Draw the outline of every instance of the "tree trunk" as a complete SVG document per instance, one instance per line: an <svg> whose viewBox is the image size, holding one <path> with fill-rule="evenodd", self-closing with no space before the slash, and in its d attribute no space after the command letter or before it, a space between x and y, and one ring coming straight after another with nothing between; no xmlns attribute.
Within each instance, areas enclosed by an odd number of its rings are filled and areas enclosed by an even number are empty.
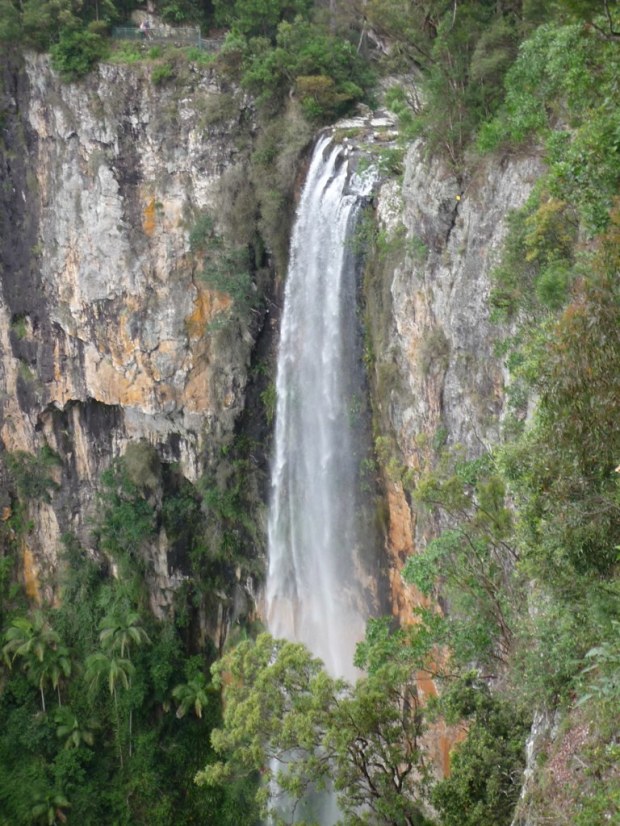
<svg viewBox="0 0 620 826"><path fill-rule="evenodd" d="M119 750L120 766L122 770L124 766L122 743L120 735L120 721L119 717L117 695L116 690L114 690L114 700L116 723L116 733L118 744Z"/></svg>

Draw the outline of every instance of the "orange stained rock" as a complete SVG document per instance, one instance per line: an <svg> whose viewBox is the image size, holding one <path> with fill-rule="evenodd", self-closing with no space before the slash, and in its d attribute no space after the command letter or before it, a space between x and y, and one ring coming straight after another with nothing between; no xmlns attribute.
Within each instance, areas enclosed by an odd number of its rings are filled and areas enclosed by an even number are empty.
<svg viewBox="0 0 620 826"><path fill-rule="evenodd" d="M390 482L388 486L389 538L390 547L403 561L413 550L412 530L413 526L413 516L405 496L402 484Z"/></svg>
<svg viewBox="0 0 620 826"><path fill-rule="evenodd" d="M232 299L228 295L207 289L197 285L196 288L196 297L194 301L194 310L186 319L186 325L189 337L194 340L203 338L207 325L214 319L216 315L229 309L232 303Z"/></svg>
<svg viewBox="0 0 620 826"><path fill-rule="evenodd" d="M408 557L415 553L413 538L415 523L415 517L409 506L401 483L389 481L387 488L388 526L388 549L391 563L389 573L392 608L393 614L398 618L401 625L408 625L415 621L414 608L429 605L429 600L413 586L406 584L402 578L402 569Z"/></svg>
<svg viewBox="0 0 620 826"><path fill-rule="evenodd" d="M118 404L131 407L146 407L153 388L150 378L144 373L127 376L120 371L120 364L118 367L105 358L95 366L93 371L87 373L89 392L93 397L106 404Z"/></svg>
<svg viewBox="0 0 620 826"><path fill-rule="evenodd" d="M148 201L144 209L143 220L143 230L147 236L152 237L154 233L156 224L156 203L155 198L151 197Z"/></svg>
<svg viewBox="0 0 620 826"><path fill-rule="evenodd" d="M203 360L192 370L184 388L183 397L184 407L187 412L206 412L211 409L212 403L209 387L209 373L208 364Z"/></svg>
<svg viewBox="0 0 620 826"><path fill-rule="evenodd" d="M41 602L40 595L40 586L34 560L34 556L31 549L24 543L22 549L22 557L24 584L27 596L38 604Z"/></svg>
<svg viewBox="0 0 620 826"><path fill-rule="evenodd" d="M418 620L413 610L418 607L432 607L433 603L416 588L404 582L402 575L402 570L407 558L416 552L413 539L415 524L415 514L410 510L401 482L388 482L387 489L388 519L388 549L391 562L389 574L392 610L402 626L410 625ZM429 727L424 739L432 757L432 761L439 776L446 777L450 771L451 752L454 746L465 737L465 730L461 727L447 727L443 721L438 721ZM422 699L437 696L437 687L430 672L418 671L416 681ZM437 651L433 662L429 667L434 670L444 657L441 651Z"/></svg>

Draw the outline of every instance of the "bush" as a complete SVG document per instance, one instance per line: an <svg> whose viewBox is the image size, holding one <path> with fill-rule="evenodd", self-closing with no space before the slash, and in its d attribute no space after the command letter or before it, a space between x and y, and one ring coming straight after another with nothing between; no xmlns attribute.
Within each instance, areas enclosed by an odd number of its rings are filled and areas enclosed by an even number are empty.
<svg viewBox="0 0 620 826"><path fill-rule="evenodd" d="M25 504L32 500L38 500L50 503L51 499L50 492L58 490L59 486L52 476L53 470L62 467L62 460L51 448L45 446L36 454L32 454L25 451L18 451L6 454L7 469L21 501Z"/></svg>
<svg viewBox="0 0 620 826"><path fill-rule="evenodd" d="M151 79L154 85L158 86L162 85L174 77L174 71L172 66L168 63L163 63L153 67L151 73Z"/></svg>
<svg viewBox="0 0 620 826"><path fill-rule="evenodd" d="M190 246L193 252L200 256L202 266L199 276L210 288L226 294L230 297L237 313L242 315L247 314L255 303L257 298L251 274L248 248L234 245L227 242L215 229L213 220L208 213L201 213L190 232Z"/></svg>
<svg viewBox="0 0 620 826"><path fill-rule="evenodd" d="M61 34L59 42L51 48L52 65L64 81L71 82L77 80L89 73L108 52L108 44L101 35L82 29L74 29L70 30L64 30Z"/></svg>
<svg viewBox="0 0 620 826"><path fill-rule="evenodd" d="M101 477L102 485L97 531L100 547L116 561L126 563L130 560L139 568L143 566L141 553L148 542L153 540L156 534L156 512L154 506L146 497L151 486L153 469L130 452L129 469L124 458L116 461Z"/></svg>
<svg viewBox="0 0 620 826"><path fill-rule="evenodd" d="M293 23L283 22L277 27L276 46L272 48L268 40L259 38L249 41L250 53L244 65L242 82L258 99L259 105L270 110L280 110L292 89L298 92L303 107L314 121L325 121L344 113L354 103L362 98L373 82L373 77L367 65L348 41L330 36L320 27L297 18Z"/></svg>
<svg viewBox="0 0 620 826"><path fill-rule="evenodd" d="M337 91L335 81L331 78L323 75L298 76L296 83L296 93L299 98L304 114L312 121L320 121L330 115L334 116L343 106L345 106L356 97L361 97L361 90L352 83L349 94Z"/></svg>
<svg viewBox="0 0 620 826"><path fill-rule="evenodd" d="M528 727L526 718L509 702L493 697L484 683L471 675L460 680L445 693L439 703L450 724L465 719L468 723L467 738L453 749L450 776L437 784L432 793L432 802L440 813L442 826L508 826L512 821L513 809L519 794L521 778L525 760L525 739Z"/></svg>

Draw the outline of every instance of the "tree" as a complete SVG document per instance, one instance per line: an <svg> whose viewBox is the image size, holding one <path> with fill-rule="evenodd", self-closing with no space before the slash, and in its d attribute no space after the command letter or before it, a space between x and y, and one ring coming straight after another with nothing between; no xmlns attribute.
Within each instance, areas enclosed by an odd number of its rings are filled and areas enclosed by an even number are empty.
<svg viewBox="0 0 620 826"><path fill-rule="evenodd" d="M41 612L36 611L32 620L26 617L19 617L14 620L5 635L5 644L3 648L3 655L10 668L17 658L21 658L28 677L37 685L40 691L42 708L46 712L45 693L45 686L48 682L59 691L59 684L62 677L68 677L71 671L71 664L67 647L63 645L58 634L49 625ZM58 697L60 705L60 692Z"/></svg>
<svg viewBox="0 0 620 826"><path fill-rule="evenodd" d="M43 824L46 826L53 826L60 822L65 823L67 819L62 809L70 808L70 803L62 793L56 790L49 790L36 796L36 801L31 810L32 823Z"/></svg>
<svg viewBox="0 0 620 826"><path fill-rule="evenodd" d="M25 0L21 5L23 37L27 45L32 46L40 50L45 50L56 40L62 30L69 30L79 25L79 19L77 15L78 4L70 0Z"/></svg>
<svg viewBox="0 0 620 826"><path fill-rule="evenodd" d="M140 616L137 612L129 610L124 612L116 610L103 618L100 624L100 641L103 649L107 651L119 652L122 658L126 655L130 659L130 650L133 645L138 646L145 644L150 644L150 638L142 626Z"/></svg>
<svg viewBox="0 0 620 826"><path fill-rule="evenodd" d="M135 669L130 660L119 656L112 652L98 651L88 656L85 663L85 675L91 689L96 690L103 679L107 683L110 694L114 697L115 705L117 702L117 688L120 683L126 690L129 686L129 680Z"/></svg>
<svg viewBox="0 0 620 826"><path fill-rule="evenodd" d="M255 641L245 641L213 666L214 681L224 688L224 715L222 728L213 730L212 741L215 751L225 759L207 767L195 778L199 784L213 785L242 776L261 774L264 781L256 797L263 813L274 812L272 779L294 801L299 802L310 789L325 789L331 782L336 790L344 824L363 824L362 807L373 813L378 823L413 826L426 822L422 812L428 775L420 744L424 721L415 690L415 668L410 658L383 662L354 685L329 677L319 660L312 657L303 645L274 639L264 633Z"/></svg>
<svg viewBox="0 0 620 826"><path fill-rule="evenodd" d="M88 656L85 663L85 676L90 688L93 693L97 691L102 681L107 683L110 694L113 698L116 721L116 727L120 735L120 723L117 687L121 685L128 690L131 678L135 670L134 666L129 659L119 656L114 652L98 651ZM122 745L119 738L118 743L120 764L122 768L124 762Z"/></svg>
<svg viewBox="0 0 620 826"><path fill-rule="evenodd" d="M178 706L176 714L177 718L182 718L189 710L193 708L194 712L198 718L202 718L203 711L209 703L208 688L204 674L198 674L187 682L176 686L171 693L178 704Z"/></svg>
<svg viewBox="0 0 620 826"><path fill-rule="evenodd" d="M441 815L442 826L507 826L512 822L515 804L519 795L525 760L524 741L530 729L530 718L513 703L503 698L494 696L485 682L480 679L474 671L450 684L438 702L449 725L466 721L467 737L456 745L451 753L451 774L434 786L432 793L433 803Z"/></svg>
<svg viewBox="0 0 620 826"><path fill-rule="evenodd" d="M448 602L450 617L444 624L448 643L456 659L461 662L484 661L506 663L510 653L513 639L513 612L519 603L520 595L507 573L516 560L516 552L513 546L513 519L506 500L506 486L498 472L492 455L486 454L475 460L465 461L458 450L444 452L436 468L422 472L415 480L414 498L417 502L452 525L408 559L403 570L403 578L427 596L438 593L440 583L442 597Z"/></svg>
<svg viewBox="0 0 620 826"><path fill-rule="evenodd" d="M103 651L99 653L103 657L107 657L108 679L121 679L126 689L131 686L131 678L135 670L131 661L130 650L133 645L138 647L144 644L150 644L150 638L140 623L140 616L136 611L116 609L101 620L100 627L100 641ZM128 721L129 729L129 755L132 755L132 747L133 709L130 704ZM115 691L110 683L110 691L114 694L115 708L118 716L117 698ZM104 660L100 658L102 671L106 668Z"/></svg>
<svg viewBox="0 0 620 826"><path fill-rule="evenodd" d="M91 746L94 744L94 731L97 723L93 720L81 721L68 707L59 708L54 716L55 722L57 723L56 734L58 738L64 741L64 748L77 748L83 744Z"/></svg>
<svg viewBox="0 0 620 826"><path fill-rule="evenodd" d="M312 5L311 0L236 0L232 3L228 0L212 0L218 24L231 26L234 30L247 37L263 37L274 38L277 27L281 20L293 20L298 14L306 18Z"/></svg>
<svg viewBox="0 0 620 826"><path fill-rule="evenodd" d="M584 20L606 39L615 40L620 40L620 17L617 7L618 3L613 0L559 0L559 6L561 10L565 9L576 18Z"/></svg>
<svg viewBox="0 0 620 826"><path fill-rule="evenodd" d="M11 0L0 0L0 42L5 43L17 42L21 35L21 17L18 10Z"/></svg>

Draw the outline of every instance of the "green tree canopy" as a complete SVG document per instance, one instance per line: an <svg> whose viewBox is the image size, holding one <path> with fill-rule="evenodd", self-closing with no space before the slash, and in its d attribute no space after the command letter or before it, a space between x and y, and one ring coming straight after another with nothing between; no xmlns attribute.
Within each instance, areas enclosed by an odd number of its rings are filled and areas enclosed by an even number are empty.
<svg viewBox="0 0 620 826"><path fill-rule="evenodd" d="M313 4L312 0L232 0L213 0L213 6L216 20L220 25L229 26L244 37L261 37L274 38L279 23L283 20L293 21L297 15L306 18Z"/></svg>
<svg viewBox="0 0 620 826"><path fill-rule="evenodd" d="M214 677L224 690L224 714L222 727L212 732L212 744L223 760L207 767L197 775L197 783L215 784L231 778L261 774L264 781L256 797L263 813L273 808L271 779L294 800L300 800L309 789L324 789L331 782L337 793L344 824L360 824L366 821L359 811L372 812L376 823L416 826L425 822L422 812L429 774L419 742L425 726L415 687L415 671L412 661L385 662L367 677L361 677L354 686L328 676L319 660L312 657L303 645L276 640L264 633L255 641L244 641L214 666ZM275 760L282 768L274 771Z"/></svg>

